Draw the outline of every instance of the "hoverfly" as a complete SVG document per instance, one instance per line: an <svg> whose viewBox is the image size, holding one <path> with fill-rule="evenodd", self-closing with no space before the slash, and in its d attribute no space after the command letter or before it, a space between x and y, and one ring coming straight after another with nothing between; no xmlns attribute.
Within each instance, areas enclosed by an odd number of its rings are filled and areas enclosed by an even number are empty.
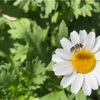
<svg viewBox="0 0 100 100"><path fill-rule="evenodd" d="M70 48L71 53L72 52L80 50L80 48L84 47L83 46L83 44L79 43L80 44L77 43L76 45Z"/></svg>

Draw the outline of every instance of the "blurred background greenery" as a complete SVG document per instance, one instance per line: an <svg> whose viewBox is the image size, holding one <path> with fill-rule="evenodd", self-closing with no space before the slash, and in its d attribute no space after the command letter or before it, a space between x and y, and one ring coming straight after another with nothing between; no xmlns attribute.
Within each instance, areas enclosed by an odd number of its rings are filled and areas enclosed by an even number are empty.
<svg viewBox="0 0 100 100"><path fill-rule="evenodd" d="M62 37L70 38L69 37L69 33L76 29L77 33L80 30L86 29L88 33L89 32L92 31L96 32L97 37L100 33L100 0L0 0L0 55L0 100L99 100L100 98L100 89L97 91L93 91L92 95L88 97L84 96L83 92L81 90L77 95L71 94L70 89L70 87L64 89L60 86L60 82L61 78L54 75L52 71L52 67L53 63L51 59L52 54L57 47L61 47L59 41ZM15 20L12 20L14 16Z"/></svg>

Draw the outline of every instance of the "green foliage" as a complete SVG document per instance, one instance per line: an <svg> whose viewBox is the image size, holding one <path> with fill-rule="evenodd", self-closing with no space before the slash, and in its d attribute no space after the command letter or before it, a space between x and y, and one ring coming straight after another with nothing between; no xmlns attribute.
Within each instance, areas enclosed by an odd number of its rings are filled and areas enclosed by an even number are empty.
<svg viewBox="0 0 100 100"><path fill-rule="evenodd" d="M53 100L51 99L56 100L68 100L68 98L67 98L65 93L63 92L65 91L58 91L60 92L54 91L56 92L52 92L41 98L41 100Z"/></svg>
<svg viewBox="0 0 100 100"><path fill-rule="evenodd" d="M55 37L56 41L56 45L60 46L58 45L60 45L59 41L63 38L61 37L65 37L68 38L68 28L66 26L65 22L62 20L59 27L59 31L56 38Z"/></svg>
<svg viewBox="0 0 100 100"><path fill-rule="evenodd" d="M59 37L59 41L62 37L66 37L67 39L68 35L68 28L67 28L65 23L62 19L62 22L60 23L58 36Z"/></svg>
<svg viewBox="0 0 100 100"><path fill-rule="evenodd" d="M12 54L13 55L14 55L13 59L16 60L20 60L21 63L25 60L27 56L28 48L30 46L26 45L25 46L17 43L15 43L14 46L15 47L10 49L10 50Z"/></svg>
<svg viewBox="0 0 100 100"><path fill-rule="evenodd" d="M84 96L83 92L81 91L76 95L72 94L70 91L69 87L65 89L64 89L60 86L60 82L62 77L59 77L55 76L52 70L52 65L54 64L51 60L52 53L53 53L56 47L60 47L60 43L59 42L62 37L70 38L69 37L69 33L74 30L78 31L82 29L87 29L85 30L90 31L92 30L96 32L98 36L100 32L100 1L98 0L1 0L0 3L0 9L1 13L0 18L0 100L87 100L94 100L96 96L98 100L100 99L100 92L99 90L89 97ZM2 14L4 14L8 15L8 18L3 17ZM16 17L16 20L12 21L12 17Z"/></svg>
<svg viewBox="0 0 100 100"><path fill-rule="evenodd" d="M86 100L86 96L84 95L82 91L80 91L76 96L76 98L74 99L79 100Z"/></svg>

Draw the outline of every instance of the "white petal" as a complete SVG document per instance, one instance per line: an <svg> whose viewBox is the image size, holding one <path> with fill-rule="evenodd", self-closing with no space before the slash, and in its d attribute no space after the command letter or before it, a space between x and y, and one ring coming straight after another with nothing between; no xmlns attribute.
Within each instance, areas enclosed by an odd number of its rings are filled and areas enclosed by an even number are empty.
<svg viewBox="0 0 100 100"><path fill-rule="evenodd" d="M94 53L98 51L100 47L100 39L99 36L96 40L96 42L94 47L91 51L91 52L95 52Z"/></svg>
<svg viewBox="0 0 100 100"><path fill-rule="evenodd" d="M95 75L94 76L92 72L87 74L86 73L85 79L86 77L86 80L92 89L94 90L98 89L98 83L96 78Z"/></svg>
<svg viewBox="0 0 100 100"><path fill-rule="evenodd" d="M62 38L60 41L61 44L64 49L68 52L70 52L70 48L73 46L71 42L67 39L66 38Z"/></svg>
<svg viewBox="0 0 100 100"><path fill-rule="evenodd" d="M53 70L55 73L55 75L67 75L72 73L73 71L73 67L72 67L70 62L62 61L64 62L59 62L53 65Z"/></svg>
<svg viewBox="0 0 100 100"><path fill-rule="evenodd" d="M98 65L100 69L100 61L97 61L96 64L97 67Z"/></svg>
<svg viewBox="0 0 100 100"><path fill-rule="evenodd" d="M87 32L85 30L80 30L79 32L80 40L81 44L87 37Z"/></svg>
<svg viewBox="0 0 100 100"><path fill-rule="evenodd" d="M52 54L52 60L55 62L60 62L64 60L62 59L58 56L59 55L54 54L53 56Z"/></svg>
<svg viewBox="0 0 100 100"><path fill-rule="evenodd" d="M70 33L71 40L74 45L78 43L79 43L79 39L80 41L78 33L75 31L74 31Z"/></svg>
<svg viewBox="0 0 100 100"><path fill-rule="evenodd" d="M83 48L87 50L90 50L94 47L96 39L95 41L95 33L94 32L90 32L88 35L88 36L84 42L83 43Z"/></svg>
<svg viewBox="0 0 100 100"><path fill-rule="evenodd" d="M91 93L91 88L89 84L87 83L86 79L84 79L84 83L83 84L82 89L84 93L84 94L89 96Z"/></svg>
<svg viewBox="0 0 100 100"><path fill-rule="evenodd" d="M77 72L74 72L68 75L64 76L60 84L62 84L60 85L64 87L62 88L65 88L71 84L75 78L77 74L75 73Z"/></svg>
<svg viewBox="0 0 100 100"><path fill-rule="evenodd" d="M96 60L100 60L100 51L96 53L95 52L95 56Z"/></svg>
<svg viewBox="0 0 100 100"><path fill-rule="evenodd" d="M72 56L72 54L71 53L67 53L64 49L56 49L56 51L55 51L57 55L61 57L62 59L67 60L71 60Z"/></svg>
<svg viewBox="0 0 100 100"><path fill-rule="evenodd" d="M97 41L100 40L100 36L98 36L97 39Z"/></svg>
<svg viewBox="0 0 100 100"><path fill-rule="evenodd" d="M55 70L62 67L63 66L71 66L71 63L68 61L61 61L63 62L59 62L53 65L53 70Z"/></svg>
<svg viewBox="0 0 100 100"><path fill-rule="evenodd" d="M72 93L76 93L74 94L78 93L78 92L82 86L84 79L82 74L78 73L72 84L71 89Z"/></svg>
<svg viewBox="0 0 100 100"><path fill-rule="evenodd" d="M95 71L95 70L99 72L100 74L100 61L98 61L97 60L96 65L93 71Z"/></svg>
<svg viewBox="0 0 100 100"><path fill-rule="evenodd" d="M100 85L100 71L97 70L99 69L96 69L93 71L95 76L97 80L99 85Z"/></svg>

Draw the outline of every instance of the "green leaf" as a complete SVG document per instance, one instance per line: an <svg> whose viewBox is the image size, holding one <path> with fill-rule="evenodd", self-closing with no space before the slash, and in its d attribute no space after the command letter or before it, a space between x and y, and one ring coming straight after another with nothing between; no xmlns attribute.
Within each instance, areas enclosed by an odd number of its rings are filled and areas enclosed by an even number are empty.
<svg viewBox="0 0 100 100"><path fill-rule="evenodd" d="M7 55L2 51L0 51L0 56L3 57L7 57Z"/></svg>
<svg viewBox="0 0 100 100"><path fill-rule="evenodd" d="M21 63L27 58L27 54L29 46L28 44L24 45L16 43L14 44L14 48L11 48L10 50L13 56L13 60L16 60L14 61L19 60L21 61Z"/></svg>
<svg viewBox="0 0 100 100"><path fill-rule="evenodd" d="M40 61L42 60L40 60L37 58L31 62L27 62L26 65L27 66L23 69L23 73L22 77L26 77L24 78L26 82L30 82L28 81L35 83L33 84L39 84L37 85L42 84L43 84L47 77L45 74L45 64ZM32 83L30 83L30 84L31 84Z"/></svg>
<svg viewBox="0 0 100 100"><path fill-rule="evenodd" d="M28 12L29 8L29 6L32 0L23 0L25 1L21 0L17 0L14 2L14 6L18 6L18 4L21 9L22 7L24 11L27 12Z"/></svg>
<svg viewBox="0 0 100 100"><path fill-rule="evenodd" d="M38 98L36 98L32 96L24 95L26 96L21 96L17 99L20 100L41 100Z"/></svg>
<svg viewBox="0 0 100 100"><path fill-rule="evenodd" d="M49 27L48 25L46 28L43 28L40 26L34 21L33 23L32 21L32 25L33 33L32 31L33 35L32 33L33 37L33 41L37 42L36 41L36 39L38 43L39 42L42 40L43 41L47 38Z"/></svg>
<svg viewBox="0 0 100 100"><path fill-rule="evenodd" d="M71 6L73 10L74 16L75 14L76 19L79 17L80 13L80 4L81 0L71 0Z"/></svg>
<svg viewBox="0 0 100 100"><path fill-rule="evenodd" d="M28 37L32 39L32 41L36 41L34 42L38 41L37 42L39 41L40 43L40 40L44 40L47 36L49 27L43 28L41 28L34 20L33 22L25 18L21 18L23 19L18 20L15 22L8 22L8 26L9 25L11 29L8 30L8 33L10 33L12 38L15 39L24 39L22 38L27 39ZM41 34L43 35L40 35Z"/></svg>
<svg viewBox="0 0 100 100"><path fill-rule="evenodd" d="M67 100L74 100L75 99L75 95L73 94L72 94L68 95L68 97L69 99Z"/></svg>
<svg viewBox="0 0 100 100"><path fill-rule="evenodd" d="M56 23L57 21L57 17L58 19L59 12L55 12L51 19L52 24L53 23Z"/></svg>
<svg viewBox="0 0 100 100"><path fill-rule="evenodd" d="M65 91L55 91L57 92L52 92L46 95L39 100L69 100L64 92Z"/></svg>
<svg viewBox="0 0 100 100"><path fill-rule="evenodd" d="M28 100L41 100L38 98L36 98L32 96L30 96Z"/></svg>
<svg viewBox="0 0 100 100"><path fill-rule="evenodd" d="M85 18L86 14L87 16L91 16L91 12L92 8L91 5L87 4L85 4L85 6L84 4L82 8L81 6L81 13Z"/></svg>
<svg viewBox="0 0 100 100"><path fill-rule="evenodd" d="M47 16L52 12L55 8L56 1L54 0L50 1L52 0L44 0L45 6L45 12Z"/></svg>
<svg viewBox="0 0 100 100"><path fill-rule="evenodd" d="M62 19L62 22L60 23L58 36L60 40L62 37L68 37L68 27L67 29L66 24Z"/></svg>
<svg viewBox="0 0 100 100"><path fill-rule="evenodd" d="M7 23L6 22L4 18L0 18L0 27L5 27L3 26Z"/></svg>
<svg viewBox="0 0 100 100"><path fill-rule="evenodd" d="M12 38L15 39L22 39L27 37L26 33L31 32L30 29L30 21L28 19L24 18L21 19L13 22L8 22L8 26L9 25L11 29L8 30L8 33L10 33Z"/></svg>
<svg viewBox="0 0 100 100"><path fill-rule="evenodd" d="M3 88L8 87L9 87L14 80L15 82L16 76L17 78L15 70L8 69L8 71L6 68L2 68L0 76L0 87L5 87ZM7 65L6 67L8 67Z"/></svg>
<svg viewBox="0 0 100 100"><path fill-rule="evenodd" d="M38 84L36 85L40 84L43 84L44 82L47 78L47 76L45 75L37 75L33 80L34 84Z"/></svg>
<svg viewBox="0 0 100 100"><path fill-rule="evenodd" d="M55 37L56 40L55 41L56 44L59 48L60 44L60 40L64 37L68 37L68 28L66 27L66 23L62 20L59 27L59 32L58 33Z"/></svg>
<svg viewBox="0 0 100 100"><path fill-rule="evenodd" d="M88 16L92 16L92 14L93 6L91 5L95 5L95 4L94 0L82 0L84 1L78 0L72 0L71 5L71 6L73 10L74 16L75 14L76 19L80 16L78 15L82 15L84 17Z"/></svg>
<svg viewBox="0 0 100 100"><path fill-rule="evenodd" d="M79 94L76 94L75 100L87 100L85 95L84 94L82 90L81 90L77 93Z"/></svg>
<svg viewBox="0 0 100 100"><path fill-rule="evenodd" d="M32 61L32 64L34 68L34 73L36 76L44 72L45 70L45 64L41 62L37 57L36 59Z"/></svg>
<svg viewBox="0 0 100 100"><path fill-rule="evenodd" d="M26 44L30 45L23 48L24 49L24 53L23 50L20 55L20 49L19 51L18 49L19 54L18 52L15 57L15 55L14 53L15 58L14 56L15 61L16 60L19 60L20 59L22 63L26 58L26 55L23 55L21 58L21 54L25 53L26 54L27 54L27 50L29 51L28 54L29 59L31 55L31 59L36 58L38 54L39 57L41 57L41 59L47 59L44 55L44 54L47 55L46 53L47 51L47 47L46 49L47 45L46 42L44 42L47 38L48 34L49 26L47 26L44 28L43 28L39 25L35 22L37 21L31 21L25 18L23 18L15 22L8 22L8 26L9 25L11 29L8 30L9 34L10 32L11 37L14 41L15 42L14 44L14 50L22 47L18 46L15 46L16 43L17 45L17 42L20 46L21 45L23 44L19 44L22 42L24 42L24 44ZM11 51L14 52L16 51ZM33 53L34 51L34 55Z"/></svg>

